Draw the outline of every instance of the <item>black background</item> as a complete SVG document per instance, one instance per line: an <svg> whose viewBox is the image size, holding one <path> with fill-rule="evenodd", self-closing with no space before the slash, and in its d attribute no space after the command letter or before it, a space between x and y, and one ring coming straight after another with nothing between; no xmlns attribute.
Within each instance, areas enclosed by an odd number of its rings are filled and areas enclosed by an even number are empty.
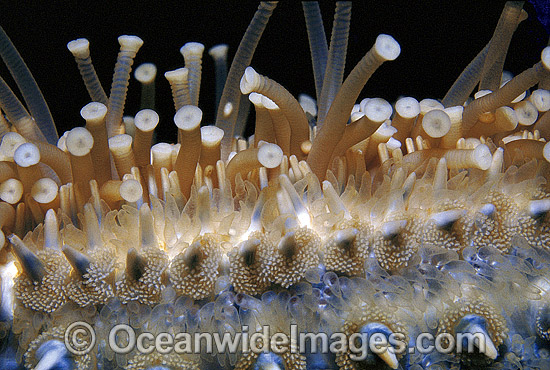
<svg viewBox="0 0 550 370"><path fill-rule="evenodd" d="M0 6L0 24L11 38L35 77L49 105L60 134L65 130L84 123L79 114L80 109L89 99L72 56L66 48L66 42L83 36L90 40L92 59L105 90L109 91L118 48L117 37L122 34L136 34L145 41L137 57L135 66L145 62L153 62L158 66L157 89L157 110L160 115L159 140L175 141L175 127L172 122L174 111L169 85L164 78L163 72L184 66L179 49L185 42L194 41L204 43L207 49L219 43L229 43L231 58L257 7L257 3L232 1L181 1L177 3L101 1L36 1L29 3L22 1L10 1ZM380 32L392 35L401 45L401 54L396 61L385 63L367 84L360 97L382 97L392 102L402 95L412 96L420 100L424 98L442 98L457 76L490 39L504 3L499 1L419 2L368 1L354 2L346 67L346 75L372 45ZM301 4L297 2L283 2L274 10L251 64L260 73L266 75L280 83L296 96L300 93L315 95L309 48ZM516 74L537 62L549 39L530 3L526 3L525 8L531 17L520 25L512 41L505 68ZM214 123L214 69L212 59L205 53L199 106L204 111L204 124ZM134 115L139 109L139 84L132 77L125 113ZM321 6L327 36L330 40L334 3L324 2ZM15 90L14 85L5 66L0 62L0 73Z"/></svg>

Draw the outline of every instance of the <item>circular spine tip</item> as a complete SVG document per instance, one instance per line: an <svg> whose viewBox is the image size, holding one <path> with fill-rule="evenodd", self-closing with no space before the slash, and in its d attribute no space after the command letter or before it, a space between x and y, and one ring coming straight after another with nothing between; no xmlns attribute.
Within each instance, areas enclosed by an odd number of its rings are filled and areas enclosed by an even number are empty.
<svg viewBox="0 0 550 370"><path fill-rule="evenodd" d="M380 34L377 38L375 44L375 51L379 57L385 61L390 61L395 60L399 56L400 52L400 46L398 42L391 36L386 34Z"/></svg>
<svg viewBox="0 0 550 370"><path fill-rule="evenodd" d="M244 94L249 94L255 89L259 79L259 75L253 68L249 66L245 70L240 82L240 89L243 95Z"/></svg>
<svg viewBox="0 0 550 370"><path fill-rule="evenodd" d="M492 160L492 155L488 146L484 144L479 144L474 150L473 156L475 161L477 164L479 169L483 170L487 170L491 166Z"/></svg>
<svg viewBox="0 0 550 370"><path fill-rule="evenodd" d="M133 179L129 179L122 182L119 189L120 196L127 202L136 202L141 199L143 194L143 190L141 185L138 180Z"/></svg>
<svg viewBox="0 0 550 370"><path fill-rule="evenodd" d="M14 160L19 166L24 167L29 167L38 164L40 160L40 154L39 150L37 146L31 143L22 143L15 151L14 156Z"/></svg>
<svg viewBox="0 0 550 370"><path fill-rule="evenodd" d="M368 118L370 120L378 123L383 122L390 118L392 113L392 109L391 105L386 100L379 98L369 99L369 100L366 104L363 111Z"/></svg>
<svg viewBox="0 0 550 370"><path fill-rule="evenodd" d="M183 82L188 76L189 71L187 67L183 67L175 70L169 71L164 74L165 78L170 82Z"/></svg>
<svg viewBox="0 0 550 370"><path fill-rule="evenodd" d="M213 126L204 126L200 128L201 132L201 139L203 143L210 144L215 144L221 141L224 135L224 131L221 129L217 127Z"/></svg>
<svg viewBox="0 0 550 370"><path fill-rule="evenodd" d="M418 101L414 98L410 97L406 97L398 100L395 105L395 109L398 114L402 117L407 118L412 118L418 116L420 113L420 105Z"/></svg>
<svg viewBox="0 0 550 370"><path fill-rule="evenodd" d="M269 143L265 143L259 148L258 155L258 159L261 165L267 168L274 168L280 165L282 161L283 157L283 151L278 145Z"/></svg>
<svg viewBox="0 0 550 370"><path fill-rule="evenodd" d="M203 54L205 46L201 43L195 42L189 42L185 44L180 48L180 53L182 54L184 58L187 58L191 56L200 56Z"/></svg>
<svg viewBox="0 0 550 370"><path fill-rule="evenodd" d="M442 137L448 133L450 129L451 125L451 121L448 115L442 110L435 109L425 114L422 122L422 126L424 130L430 137L434 138L438 138Z"/></svg>
<svg viewBox="0 0 550 370"><path fill-rule="evenodd" d="M536 107L539 112L545 112L549 110L550 110L550 91L542 89L538 89L533 92L532 93L529 99Z"/></svg>
<svg viewBox="0 0 550 370"><path fill-rule="evenodd" d="M39 203L46 204L52 202L57 196L59 188L53 179L47 178L41 178L32 186L31 190L31 194L34 200ZM51 208L48 212L52 210Z"/></svg>
<svg viewBox="0 0 550 370"><path fill-rule="evenodd" d="M229 48L227 44L218 44L220 45L216 45L209 49L208 53L211 56L215 59L221 59L226 57L227 56L228 48Z"/></svg>
<svg viewBox="0 0 550 370"><path fill-rule="evenodd" d="M69 131L65 143L68 150L72 155L77 156L84 156L88 154L92 148L94 142L93 137L90 132L86 129L82 127L77 127Z"/></svg>
<svg viewBox="0 0 550 370"><path fill-rule="evenodd" d="M548 46L544 48L541 53L541 61L544 67L547 71L550 71L550 46Z"/></svg>
<svg viewBox="0 0 550 370"><path fill-rule="evenodd" d="M530 102L526 100L523 100L515 105L514 109L517 115L518 123L524 126L528 126L533 125L536 121L538 117L538 111L535 105Z"/></svg>
<svg viewBox="0 0 550 370"><path fill-rule="evenodd" d="M124 134L120 134L112 137L108 139L108 144L110 149L115 152L121 151L124 152L131 148L132 142L132 138L130 135Z"/></svg>
<svg viewBox="0 0 550 370"><path fill-rule="evenodd" d="M139 49L143 44L143 40L137 36L125 35L123 35L118 37L118 41L122 49L137 52Z"/></svg>
<svg viewBox="0 0 550 370"><path fill-rule="evenodd" d="M6 180L0 184L0 200L8 203L13 205L20 201L23 194L24 188L22 182L16 179L12 178Z"/></svg>
<svg viewBox="0 0 550 370"><path fill-rule="evenodd" d="M174 121L177 127L185 131L190 131L198 127L202 119L202 113L201 109L196 106L190 105L186 105L179 109L176 113L174 117Z"/></svg>
<svg viewBox="0 0 550 370"><path fill-rule="evenodd" d="M68 50L74 55L72 56L83 59L89 57L90 53L89 52L89 41L85 38L80 38L69 42L67 45Z"/></svg>
<svg viewBox="0 0 550 370"><path fill-rule="evenodd" d="M154 110L150 109L144 109L139 111L134 118L134 123L137 128L142 131L147 132L151 131L155 129L159 122L159 116Z"/></svg>
<svg viewBox="0 0 550 370"><path fill-rule="evenodd" d="M80 112L82 118L86 120L86 121L91 120L100 119L104 118L107 112L107 108L104 104L97 102L91 102L83 107Z"/></svg>
<svg viewBox="0 0 550 370"><path fill-rule="evenodd" d="M135 78L141 83L148 84L154 81L155 78L157 73L157 68L155 64L151 63L144 63L137 67L134 73Z"/></svg>

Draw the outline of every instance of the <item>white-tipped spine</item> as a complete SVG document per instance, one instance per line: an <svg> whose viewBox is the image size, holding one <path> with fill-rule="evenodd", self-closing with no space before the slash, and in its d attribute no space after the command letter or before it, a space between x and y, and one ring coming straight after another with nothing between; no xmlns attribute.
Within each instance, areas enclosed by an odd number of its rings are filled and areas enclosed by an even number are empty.
<svg viewBox="0 0 550 370"><path fill-rule="evenodd" d="M283 158L283 152L278 145L269 143L265 143L259 148L257 157L260 164L267 168L274 168L280 165Z"/></svg>
<svg viewBox="0 0 550 370"><path fill-rule="evenodd" d="M108 110L106 120L108 136L111 137L119 133L127 92L131 69L137 52L144 42L138 36L133 36L123 35L118 38L120 49L117 59L111 87L111 91L108 102Z"/></svg>
<svg viewBox="0 0 550 370"><path fill-rule="evenodd" d="M40 161L40 154L39 150L37 146L31 143L24 143L17 147L14 153L14 160L18 166L25 168L37 165Z"/></svg>
<svg viewBox="0 0 550 370"><path fill-rule="evenodd" d="M189 71L189 90L190 100L192 105L198 105L201 80L202 62L202 55L204 51L204 45L196 42L190 42L183 45L179 52L183 55L185 62L185 66Z"/></svg>
<svg viewBox="0 0 550 370"><path fill-rule="evenodd" d="M422 120L422 127L425 133L432 138L440 138L447 134L451 127L451 119L444 110L435 109L430 111L425 114Z"/></svg>
<svg viewBox="0 0 550 370"><path fill-rule="evenodd" d="M518 103L514 105L514 110L516 113L518 119L518 123L523 126L529 126L533 125L536 121L538 117L538 111L535 105L527 100L523 100Z"/></svg>
<svg viewBox="0 0 550 370"><path fill-rule="evenodd" d="M185 105L191 105L191 100L189 92L189 69L184 67L175 70L166 72L164 75L170 84L175 107L176 111Z"/></svg>
<svg viewBox="0 0 550 370"><path fill-rule="evenodd" d="M376 57L383 61L391 61L396 59L399 55L401 50L399 44L392 36L384 34L380 34L377 38L373 50Z"/></svg>
<svg viewBox="0 0 550 370"><path fill-rule="evenodd" d="M364 107L361 108L362 112L366 115L369 120L373 122L380 123L385 121L389 119L392 114L393 110L391 106L386 100L379 98L373 98L368 100Z"/></svg>
<svg viewBox="0 0 550 370"><path fill-rule="evenodd" d="M135 167L135 161L134 154L132 148L132 136L125 134L120 134L109 138L108 143L109 149L114 159L116 169L118 174L121 179L124 174L130 173L131 167Z"/></svg>
<svg viewBox="0 0 550 370"><path fill-rule="evenodd" d="M132 203L138 203L139 207L141 202L142 204L143 189L139 181L132 179L128 179L123 181L119 189L120 196L127 202Z"/></svg>
<svg viewBox="0 0 550 370"><path fill-rule="evenodd" d="M137 67L134 73L134 77L142 84L150 84L154 82L156 77L157 71L157 67L152 63L143 63Z"/></svg>
<svg viewBox="0 0 550 370"><path fill-rule="evenodd" d="M15 178L11 178L6 180L0 184L0 200L1 200L10 204L17 204L21 199L24 191L24 187L21 181Z"/></svg>
<svg viewBox="0 0 550 370"><path fill-rule="evenodd" d="M529 101L535 106L540 113L547 112L550 108L550 91L543 89L538 89L534 91L533 91L529 97Z"/></svg>
<svg viewBox="0 0 550 370"><path fill-rule="evenodd" d="M92 101L99 102L106 105L108 104L108 99L102 86L99 80L90 58L89 41L84 38L79 38L68 43L67 47L74 57L81 75Z"/></svg>
<svg viewBox="0 0 550 370"><path fill-rule="evenodd" d="M159 116L153 109L143 109L137 113L134 119L136 130L133 144L134 148L135 162L139 168L151 163L150 155L151 143L154 129L156 128L159 122Z"/></svg>

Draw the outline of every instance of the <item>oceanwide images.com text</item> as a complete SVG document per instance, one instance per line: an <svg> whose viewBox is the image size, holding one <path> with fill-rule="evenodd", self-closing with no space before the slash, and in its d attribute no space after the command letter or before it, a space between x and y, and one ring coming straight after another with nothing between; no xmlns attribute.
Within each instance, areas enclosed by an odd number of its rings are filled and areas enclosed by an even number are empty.
<svg viewBox="0 0 550 370"><path fill-rule="evenodd" d="M379 332L346 334L342 333L309 333L299 332L296 325L291 325L288 332L271 332L270 326L263 326L260 330L251 332L247 326L243 326L242 331L234 333L173 333L163 332L154 334L149 332L136 332L130 325L118 324L111 329L108 338L98 340L107 340L109 348L115 353L124 354L137 350L140 354L148 354L156 351L162 355L173 352L183 354L206 353L225 353L272 352L276 354L282 354L288 351L295 353L336 353L349 352L351 360L362 361L370 354L379 356L386 362L396 361L396 357L406 353L430 353L434 351L442 353L464 353L481 352L492 358L496 349L490 339L488 341L483 333L441 333L436 336L430 333L420 333L412 342L402 333L387 333ZM65 344L68 350L75 355L86 354L94 348L98 339L92 327L84 322L76 322L69 326L65 333Z"/></svg>

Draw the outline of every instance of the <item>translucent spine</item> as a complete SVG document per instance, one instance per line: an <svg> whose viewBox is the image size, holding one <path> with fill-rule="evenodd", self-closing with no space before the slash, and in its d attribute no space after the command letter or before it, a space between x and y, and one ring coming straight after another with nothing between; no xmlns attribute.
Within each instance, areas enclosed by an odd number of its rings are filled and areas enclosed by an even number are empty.
<svg viewBox="0 0 550 370"><path fill-rule="evenodd" d="M318 1L304 1L302 3L306 24L311 54L316 91L316 100L320 102L328 55L328 47L322 18Z"/></svg>
<svg viewBox="0 0 550 370"><path fill-rule="evenodd" d="M185 105L191 105L191 102L189 92L188 80L189 70L184 67L171 71L165 72L165 77L170 84L175 107L176 111Z"/></svg>
<svg viewBox="0 0 550 370"><path fill-rule="evenodd" d="M484 72L484 67L489 50L493 41L491 40L475 57L455 81L442 100L442 104L447 108L448 107L462 105L466 100L480 80L483 72ZM515 19L516 21L512 33L522 19L521 17ZM503 11L503 15L506 11L506 7ZM495 31L495 37L498 37ZM499 69L502 70L502 65ZM503 19L501 15L501 20Z"/></svg>
<svg viewBox="0 0 550 370"><path fill-rule="evenodd" d="M140 109L154 109L155 105L155 82L157 71L156 66L152 63L143 63L135 70L134 76L141 84L141 98Z"/></svg>
<svg viewBox="0 0 550 370"><path fill-rule="evenodd" d="M178 129L179 135L181 139L181 146L174 167L178 177L182 193L188 200L190 194L195 172L200 155L201 147L201 136L200 125L202 118L202 112L198 107L191 105L187 105L178 110L174 117L174 121Z"/></svg>
<svg viewBox="0 0 550 370"><path fill-rule="evenodd" d="M136 164L139 167L143 167L150 164L150 152L153 135L154 130L158 124L159 120L158 114L154 111L150 109L144 109L136 114L135 119L136 130L133 145Z"/></svg>
<svg viewBox="0 0 550 370"><path fill-rule="evenodd" d="M16 82L31 113L48 142L55 145L59 137L49 109L40 90L35 81L32 75L16 49L4 30L0 26L0 55L10 71Z"/></svg>
<svg viewBox="0 0 550 370"><path fill-rule="evenodd" d="M213 59L215 64L216 94L215 108L218 109L220 100L221 98L227 77L227 59L228 45L224 44L220 44L213 47L209 50L209 54Z"/></svg>
<svg viewBox="0 0 550 370"><path fill-rule="evenodd" d="M108 142L110 152L111 152L119 178L122 179L125 174L131 173L131 168L135 166L135 159L132 147L132 137L126 134L119 134L121 135L116 135L110 138Z"/></svg>
<svg viewBox="0 0 550 370"><path fill-rule="evenodd" d="M241 93L247 94L253 91L261 94L272 100L277 104L288 120L292 135L292 139L290 143L290 153L295 155L301 159L304 157L300 148L301 144L309 139L309 126L307 118L303 110L298 102L283 86L272 80L257 73L252 67L247 67L241 81Z"/></svg>
<svg viewBox="0 0 550 370"><path fill-rule="evenodd" d="M99 80L91 60L88 40L84 38L80 38L72 41L67 44L67 47L74 57L83 80L92 101L101 103L107 106L108 104L108 98Z"/></svg>
<svg viewBox="0 0 550 370"><path fill-rule="evenodd" d="M9 124L8 123L3 114L1 110L0 111L0 138L2 138L6 133L10 132Z"/></svg>
<svg viewBox="0 0 550 370"><path fill-rule="evenodd" d="M26 110L25 108L10 88L0 76L0 108L5 112L8 119L22 136L29 140L47 141L44 135L40 130L33 119Z"/></svg>
<svg viewBox="0 0 550 370"><path fill-rule="evenodd" d="M501 106L508 104L520 94L535 84L546 76L550 75L550 47L546 47L541 54L541 61L512 79L508 83L498 90L492 93L475 100L464 109L462 130L463 134L467 133L476 123L478 119L482 116L484 112L490 112Z"/></svg>
<svg viewBox="0 0 550 370"><path fill-rule="evenodd" d="M72 173L68 154L58 148L54 145L49 144L45 142L34 142L40 152L41 162L47 165L55 172L62 184L66 184L73 181Z"/></svg>
<svg viewBox="0 0 550 370"><path fill-rule="evenodd" d="M347 78L338 93L327 115L326 124L317 134L307 161L313 172L320 179L324 179L329 160L335 147L342 136L349 116L360 92L370 77L379 66L386 61L396 59L400 52L400 46L391 36L382 34L378 36L375 44L356 66Z"/></svg>
<svg viewBox="0 0 550 370"><path fill-rule="evenodd" d="M508 1L505 5L496 28L489 44L489 48L485 59L481 76L479 89L483 90L487 89L493 91L497 90L500 86L500 81L505 58L512 36L518 25L524 1Z"/></svg>
<svg viewBox="0 0 550 370"><path fill-rule="evenodd" d="M108 109L106 118L107 132L109 137L119 134L122 121L123 112L130 75L132 65L137 52L144 42L137 36L128 36L124 35L117 38L121 47L117 59L108 104Z"/></svg>
<svg viewBox="0 0 550 370"><path fill-rule="evenodd" d="M66 141L70 159L71 167L73 171L73 175L75 190L77 197L77 203L83 206L89 199L91 195L90 185L89 184L92 179L94 179L94 169L92 159L90 152L94 143L92 134L89 131L82 127L76 127L69 132Z"/></svg>
<svg viewBox="0 0 550 370"><path fill-rule="evenodd" d="M250 64L251 60L260 38L274 9L278 3L275 2L261 2L253 18L244 35L238 48L230 68L222 96L220 102L216 118L216 126L224 130L224 136L221 147L222 151L221 157L224 159L228 157L231 147L231 143L234 133L235 125L238 114L238 103L240 99L239 83L246 67Z"/></svg>
<svg viewBox="0 0 550 370"><path fill-rule="evenodd" d="M98 102L92 102L83 107L80 112L81 116L86 122L86 128L92 135L94 140L94 144L91 150L91 154L94 165L95 177L100 187L111 178L111 162L109 154L107 133L105 119L107 111L107 107L103 104Z"/></svg>
<svg viewBox="0 0 550 370"><path fill-rule="evenodd" d="M185 66L189 71L189 93L192 106L193 105L198 106L201 79L202 65L202 56L204 49L204 44L193 42L188 42L180 49L180 53L183 55L185 62Z"/></svg>
<svg viewBox="0 0 550 370"><path fill-rule="evenodd" d="M351 18L351 12L352 2L337 2L333 26L326 70L323 81L323 86L319 100L317 126L321 128L324 123L325 119L331 105L342 84L346 57L349 34L349 30Z"/></svg>

